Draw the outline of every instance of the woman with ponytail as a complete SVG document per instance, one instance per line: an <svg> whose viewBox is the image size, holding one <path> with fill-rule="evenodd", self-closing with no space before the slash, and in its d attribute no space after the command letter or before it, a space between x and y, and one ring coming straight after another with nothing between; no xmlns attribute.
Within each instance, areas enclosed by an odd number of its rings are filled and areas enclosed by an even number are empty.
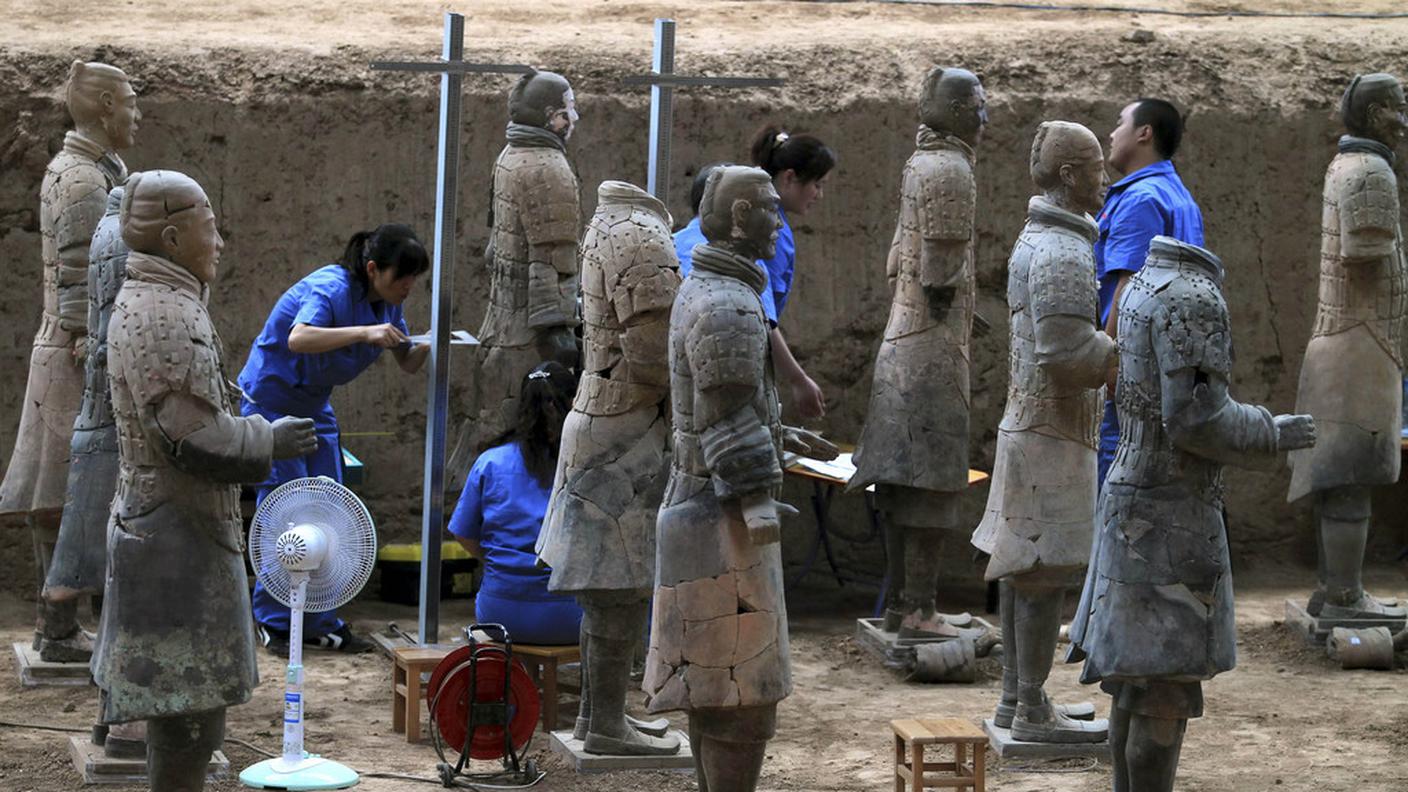
<svg viewBox="0 0 1408 792"><path fill-rule="evenodd" d="M402 307L418 277L429 269L429 257L411 227L400 224L384 224L373 230L354 233L338 262L321 267L294 284L280 297L255 342L237 382L243 393L241 408L243 415L260 414L271 422L285 416L307 417L315 420L319 441L317 451L303 457L275 461L269 478L257 487L257 503L279 485L300 477L323 476L342 481L342 457L339 428L329 400L334 387L350 383L389 349L404 372L418 372L428 356L429 345L411 345ZM347 652L365 652L374 647L368 640L354 635L334 611L305 614L304 644ZM256 583L252 603L261 643L276 655L288 655L289 611Z"/></svg>
<svg viewBox="0 0 1408 792"><path fill-rule="evenodd" d="M779 231L774 257L760 262L767 269L770 298L762 300L771 326L770 341L775 372L780 384L785 384L801 417L811 419L823 417L825 410L824 398L819 386L805 372L797 362L777 325L787 303L795 270L796 248L790 219L806 215L823 195L825 180L836 163L836 153L817 137L803 133L793 134L776 124L768 124L756 133L750 148L751 162L771 175L778 196L782 227Z"/></svg>

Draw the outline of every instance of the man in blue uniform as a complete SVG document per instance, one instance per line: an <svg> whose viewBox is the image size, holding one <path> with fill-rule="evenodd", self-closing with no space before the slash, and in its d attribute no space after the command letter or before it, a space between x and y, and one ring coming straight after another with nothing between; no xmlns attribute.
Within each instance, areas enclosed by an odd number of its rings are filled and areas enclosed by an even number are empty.
<svg viewBox="0 0 1408 792"><path fill-rule="evenodd" d="M1202 213L1180 178L1172 162L1183 136L1183 120L1175 106L1163 99L1141 98L1125 106L1110 137L1109 167L1124 177L1110 187L1099 219L1099 236L1095 248L1099 295L1100 322L1111 339L1117 336L1116 320L1119 297L1130 278L1143 267L1153 237L1163 235L1200 247L1204 245ZM1114 374L1107 383L1105 408L1100 431L1098 480L1103 483L1118 442L1119 430L1114 401Z"/></svg>

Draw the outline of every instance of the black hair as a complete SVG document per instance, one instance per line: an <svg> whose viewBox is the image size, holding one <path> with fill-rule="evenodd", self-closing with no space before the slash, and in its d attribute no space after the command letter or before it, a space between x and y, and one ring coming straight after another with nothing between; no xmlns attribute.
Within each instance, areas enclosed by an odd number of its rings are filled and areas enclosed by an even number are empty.
<svg viewBox="0 0 1408 792"><path fill-rule="evenodd" d="M391 268L396 278L423 274L430 268L430 261L424 247L410 226L402 224L388 223L379 226L371 231L358 231L351 236L338 263L347 270L354 281L361 285L364 291L371 287L365 266L368 261L375 261L379 269Z"/></svg>
<svg viewBox="0 0 1408 792"><path fill-rule="evenodd" d="M715 169L732 165L733 163L720 162L707 164L699 169L692 182L690 193L690 202L692 213L697 217L709 175Z"/></svg>
<svg viewBox="0 0 1408 792"><path fill-rule="evenodd" d="M773 178L790 169L804 182L813 182L824 178L837 163L836 152L815 136L805 133L791 134L778 124L767 124L756 133L750 147L751 160L754 165L764 170Z"/></svg>
<svg viewBox="0 0 1408 792"><path fill-rule="evenodd" d="M1170 159L1174 156L1180 145L1184 129L1183 119L1177 108L1171 103L1165 100L1154 98L1140 98L1136 102L1132 117L1134 127L1147 125L1151 127L1154 148L1161 158Z"/></svg>
<svg viewBox="0 0 1408 792"><path fill-rule="evenodd" d="M555 361L547 361L540 364L527 374L522 382L518 402L516 425L494 444L510 441L518 443L527 471L544 487L551 487L556 470L562 427L571 409L576 387L576 378L566 367Z"/></svg>

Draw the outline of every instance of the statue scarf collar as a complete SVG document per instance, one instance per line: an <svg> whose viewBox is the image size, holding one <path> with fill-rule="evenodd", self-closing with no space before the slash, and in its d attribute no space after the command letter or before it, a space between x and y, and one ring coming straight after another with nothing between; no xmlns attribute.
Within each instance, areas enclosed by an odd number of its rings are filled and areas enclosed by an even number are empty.
<svg viewBox="0 0 1408 792"><path fill-rule="evenodd" d="M767 285L767 272L756 261L731 252L710 243L694 247L692 255L693 267L697 270L709 272L742 281L760 296Z"/></svg>

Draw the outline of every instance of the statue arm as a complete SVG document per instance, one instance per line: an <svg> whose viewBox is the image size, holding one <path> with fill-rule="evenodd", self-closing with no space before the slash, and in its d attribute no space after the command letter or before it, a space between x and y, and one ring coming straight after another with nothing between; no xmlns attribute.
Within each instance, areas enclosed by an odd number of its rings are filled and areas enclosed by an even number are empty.
<svg viewBox="0 0 1408 792"><path fill-rule="evenodd" d="M1050 254L1036 256L1029 269L1028 288L1034 327L1036 363L1060 384L1093 389L1103 385L1116 355L1116 345L1110 337L1095 327L1098 298L1093 279L1093 263L1087 254L1082 256L1058 247Z"/></svg>
<svg viewBox="0 0 1408 792"><path fill-rule="evenodd" d="M890 247L888 251L886 262L886 275L890 292L893 297L899 274L900 266L900 254L902 235L902 223L897 223Z"/></svg>
<svg viewBox="0 0 1408 792"><path fill-rule="evenodd" d="M522 222L529 247L528 326L538 330L577 326L578 244L581 223L577 182L564 158L560 163L546 163L524 187L537 195L521 204Z"/></svg>
<svg viewBox="0 0 1408 792"><path fill-rule="evenodd" d="M961 279L970 254L975 224L974 184L971 169L950 165L922 179L917 173L909 177L919 182L907 192L919 192L919 232L922 238L919 254L919 278L921 286L929 298L936 319L941 320L962 286Z"/></svg>
<svg viewBox="0 0 1408 792"><path fill-rule="evenodd" d="M65 199L69 201L55 221L55 242L58 261L57 280L59 324L65 330L79 335L86 334L88 326L88 274L90 249L93 235L106 209L107 197L105 186L97 176L90 178L80 178L69 184Z"/></svg>
<svg viewBox="0 0 1408 792"><path fill-rule="evenodd" d="M612 292L612 306L623 329L621 338L622 354L636 382L667 389L669 385L668 342L671 310L681 282L673 246L663 244L658 246L646 245L639 247L635 258L615 279Z"/></svg>
<svg viewBox="0 0 1408 792"><path fill-rule="evenodd" d="M1340 237L1341 255L1347 264L1367 263L1381 260L1392 253L1398 240L1399 220L1399 203L1396 179L1385 163L1380 169L1377 165L1347 191L1340 202Z"/></svg>
<svg viewBox="0 0 1408 792"><path fill-rule="evenodd" d="M238 417L191 393L171 392L154 405L147 405L144 417L148 435L168 455L174 466L187 473L227 484L259 482L267 478L271 469L274 444L272 426L261 416Z"/></svg>

